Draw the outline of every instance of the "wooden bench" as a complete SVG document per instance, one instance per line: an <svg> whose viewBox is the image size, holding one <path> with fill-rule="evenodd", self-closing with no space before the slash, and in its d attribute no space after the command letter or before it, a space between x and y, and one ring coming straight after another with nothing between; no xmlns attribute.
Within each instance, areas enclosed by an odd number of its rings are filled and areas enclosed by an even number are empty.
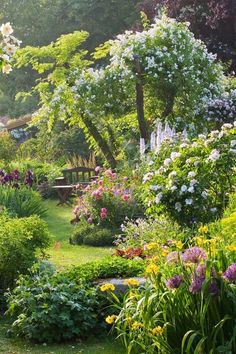
<svg viewBox="0 0 236 354"><path fill-rule="evenodd" d="M89 184L90 184L92 179L96 178L94 169L93 168L83 167L75 167L77 168L64 169L62 172L63 174L64 175L55 179L55 186L53 187L57 192L60 201L58 205L69 204L69 199L75 189L76 185L80 184L81 185L85 187Z"/></svg>

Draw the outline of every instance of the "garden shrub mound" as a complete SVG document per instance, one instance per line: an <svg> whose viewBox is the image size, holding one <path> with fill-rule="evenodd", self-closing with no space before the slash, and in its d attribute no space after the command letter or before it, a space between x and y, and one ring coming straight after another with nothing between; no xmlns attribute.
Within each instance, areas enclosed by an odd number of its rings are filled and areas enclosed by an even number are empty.
<svg viewBox="0 0 236 354"><path fill-rule="evenodd" d="M70 238L70 243L75 244L82 245L82 244L86 245L95 246L112 246L114 241L114 230L111 230L107 228L95 225L91 225L86 222L87 221L82 220L81 221L77 223Z"/></svg>
<svg viewBox="0 0 236 354"><path fill-rule="evenodd" d="M25 218L13 219L3 214L0 218L0 289L6 290L8 287L12 287L20 274L25 274L37 259L41 252L50 245L51 239L46 223L37 216L33 216Z"/></svg>
<svg viewBox="0 0 236 354"><path fill-rule="evenodd" d="M12 327L14 332L18 335L22 336L37 342L58 342L81 338L91 335L91 331L95 334L104 329L105 323L103 318L108 301L102 297L100 292L94 283L98 278L105 278L134 276L143 274L144 266L144 261L129 261L113 257L109 257L103 261L95 262L79 266L63 272L58 273L49 265L38 265L33 267L31 275L21 276L18 281L16 287L12 292L8 294L8 302L9 308L7 313L15 320Z"/></svg>

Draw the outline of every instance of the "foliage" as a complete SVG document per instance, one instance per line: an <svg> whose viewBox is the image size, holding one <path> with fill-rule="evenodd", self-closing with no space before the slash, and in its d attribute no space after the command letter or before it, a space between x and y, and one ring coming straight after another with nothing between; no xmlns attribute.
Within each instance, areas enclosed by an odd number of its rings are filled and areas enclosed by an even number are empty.
<svg viewBox="0 0 236 354"><path fill-rule="evenodd" d="M181 127L190 126L194 123L197 126L202 123L195 120L196 113L203 103L214 97L221 90L222 71L220 65L215 63L215 58L212 54L208 53L204 44L200 41L195 39L193 34L190 31L187 24L170 19L164 16L160 19L156 19L154 24L148 29L141 32L137 32L133 33L128 31L123 35L118 36L111 44L110 53L112 66L116 66L121 70L128 70L132 73L134 66L134 58L138 58L142 67L143 83L146 88L146 94L148 97L146 105L146 109L163 119L174 120L175 125ZM175 121L174 118L179 117Z"/></svg>
<svg viewBox="0 0 236 354"><path fill-rule="evenodd" d="M187 239L187 235L190 231L186 232L177 224L167 218L163 214L157 219L138 219L135 221L125 221L122 226L122 230L123 234L117 236L115 243L120 250L126 249L130 247L144 247L149 243L158 241L158 242L162 241L164 243L170 239L181 240L183 241Z"/></svg>
<svg viewBox="0 0 236 354"><path fill-rule="evenodd" d="M133 181L126 176L122 177L113 172L109 169L104 172L101 172L97 180L94 181L92 185L87 186L84 191L83 196L79 198L77 207L76 205L74 212L78 220L85 220L90 224L98 225L110 229L115 230L119 229L125 217L130 218L139 216L142 211L138 204L137 204L133 190Z"/></svg>
<svg viewBox="0 0 236 354"><path fill-rule="evenodd" d="M153 156L153 163L148 168L148 173L144 176L143 193L143 199L147 206L147 213L155 215L166 212L174 219L181 224L190 226L201 223L206 223L222 216L225 207L227 206L229 198L229 193L232 192L235 185L235 127L231 124L225 124L220 131L212 131L208 136L200 135L193 143L189 141L181 142L176 144L172 141L163 147L159 154Z"/></svg>
<svg viewBox="0 0 236 354"><path fill-rule="evenodd" d="M93 225L90 224L84 220L80 220L76 225L70 238L70 242L73 244L79 244L79 245L83 244L91 246L112 246L114 239L114 235L112 231L112 230Z"/></svg>
<svg viewBox="0 0 236 354"><path fill-rule="evenodd" d="M176 18L180 21L189 21L191 29L197 37L205 41L210 51L217 53L219 59L227 61L233 61L232 69L235 69L236 50L235 43L236 34L234 22L236 8L235 6L235 2L231 0L177 0L179 1L171 0L144 0L141 7L143 11L145 11L149 19L152 20L156 15L160 7L164 7L170 17Z"/></svg>
<svg viewBox="0 0 236 354"><path fill-rule="evenodd" d="M12 161L15 156L17 149L16 143L14 141L9 133L5 132L1 132L0 135L1 142L0 149L0 160L4 165Z"/></svg>
<svg viewBox="0 0 236 354"><path fill-rule="evenodd" d="M114 258L108 258L104 261L91 263L59 273L55 272L52 267L47 264L39 265L33 269L30 276L21 277L18 281L17 286L8 297L8 303L9 305L8 314L16 319L13 324L13 329L16 334L38 342L58 342L86 337L92 331L96 332L98 329L104 327L100 318L101 305L98 294L95 287L91 283L102 277L134 275L140 273L143 269L143 263L131 261L126 261Z"/></svg>
<svg viewBox="0 0 236 354"><path fill-rule="evenodd" d="M8 314L17 318L13 324L13 329L17 335L22 336L37 342L59 342L86 337L98 325L97 321L98 303L95 290L83 285L79 285L65 278L59 282L56 277L49 274L36 274L31 277L20 278L17 285L8 300L9 304Z"/></svg>
<svg viewBox="0 0 236 354"><path fill-rule="evenodd" d="M152 258L146 269L147 282L145 288L135 289L131 284L130 289L122 305L115 301L115 312L120 306L120 314L114 318L114 326L127 349L128 353L141 353L144 349L146 353L181 353L206 352L235 351L236 346L235 337L236 324L235 319L236 307L234 302L235 297L236 265L231 263L235 260L235 252L225 248L224 242L218 238L206 240L205 235L196 238L191 247L181 252L179 250L169 253L173 246L163 248L162 254L158 253L159 257ZM206 231L204 227L201 232Z"/></svg>
<svg viewBox="0 0 236 354"><path fill-rule="evenodd" d="M5 215L1 216L0 231L0 288L5 290L9 287L12 287L20 274L25 274L37 259L40 254L39 251L43 252L49 245L51 240L45 222L41 220L37 216L33 216L26 218L12 219Z"/></svg>
<svg viewBox="0 0 236 354"><path fill-rule="evenodd" d="M128 260L116 257L107 257L102 260L94 262L87 263L70 269L63 273L72 280L81 283L92 283L100 279L105 279L114 277L118 278L123 277L138 276L143 274L145 266L145 263L141 260Z"/></svg>
<svg viewBox="0 0 236 354"><path fill-rule="evenodd" d="M15 188L8 186L0 185L0 206L5 207L11 216L26 217L32 215L37 215L42 216L47 212L42 202L41 197L39 193L27 187Z"/></svg>
<svg viewBox="0 0 236 354"><path fill-rule="evenodd" d="M233 123L236 119L236 90L230 90L229 92L225 92L220 96L214 99L209 101L204 109L203 113L204 117L202 118L208 121L210 126L212 126L212 129L219 129L223 123Z"/></svg>

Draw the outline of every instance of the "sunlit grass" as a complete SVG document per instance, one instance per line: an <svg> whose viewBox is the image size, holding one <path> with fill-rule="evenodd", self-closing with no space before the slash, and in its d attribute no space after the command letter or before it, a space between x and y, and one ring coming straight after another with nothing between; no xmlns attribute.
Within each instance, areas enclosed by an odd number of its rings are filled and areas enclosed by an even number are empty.
<svg viewBox="0 0 236 354"><path fill-rule="evenodd" d="M70 224L70 221L73 217L72 208L68 206L58 206L56 200L46 200L45 204L48 210L47 216L43 219L48 223L49 230L53 237L53 244L48 252L50 256L50 261L58 267L64 267L68 266L81 264L95 260L101 259L103 257L110 255L112 252L110 248L104 247L76 246L69 244L69 237L73 229L73 225Z"/></svg>

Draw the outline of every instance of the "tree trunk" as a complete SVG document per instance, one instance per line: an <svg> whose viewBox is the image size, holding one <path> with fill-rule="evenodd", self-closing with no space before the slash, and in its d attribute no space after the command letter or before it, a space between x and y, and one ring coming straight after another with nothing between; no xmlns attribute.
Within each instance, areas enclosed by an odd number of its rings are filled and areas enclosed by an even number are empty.
<svg viewBox="0 0 236 354"><path fill-rule="evenodd" d="M89 133L91 135L98 145L107 161L111 167L112 168L116 168L117 163L109 146L106 141L102 136L93 122L87 117L84 116L84 114L81 118Z"/></svg>
<svg viewBox="0 0 236 354"><path fill-rule="evenodd" d="M140 62L138 57L135 57L134 60L135 72L137 77L136 84L136 99L137 115L139 126L140 133L140 137L144 139L146 143L148 139L148 134L147 123L145 119L144 110L144 97L142 79L142 72Z"/></svg>

